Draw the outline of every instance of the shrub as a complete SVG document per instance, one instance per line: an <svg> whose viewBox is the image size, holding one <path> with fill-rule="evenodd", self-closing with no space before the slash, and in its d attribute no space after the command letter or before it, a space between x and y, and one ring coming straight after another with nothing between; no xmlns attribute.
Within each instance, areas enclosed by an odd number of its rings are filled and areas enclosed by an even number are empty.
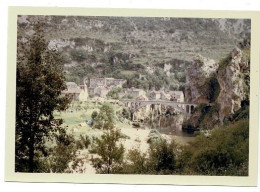
<svg viewBox="0 0 260 192"><path fill-rule="evenodd" d="M105 103L101 106L100 111L95 119L95 124L93 125L97 128L102 129L110 129L114 127L115 119L115 113L113 108L111 104L107 103Z"/></svg>
<svg viewBox="0 0 260 192"><path fill-rule="evenodd" d="M81 134L80 136L80 140L78 140L76 141L76 145L77 149L84 149L85 148L86 150L91 143L91 141L89 137L88 136L87 134L84 138Z"/></svg>
<svg viewBox="0 0 260 192"><path fill-rule="evenodd" d="M245 176L248 175L248 166L249 144L249 119L244 119L220 128L212 130L210 136L201 135L197 137L194 142L191 142L190 146L185 148L181 154L190 154L188 156L189 160L185 163L185 159L183 155L178 161L182 161L182 171L179 173L187 174L194 173L192 174L207 175L241 175Z"/></svg>
<svg viewBox="0 0 260 192"><path fill-rule="evenodd" d="M105 131L105 133L100 137L102 138L95 138L94 141L91 146L90 153L98 155L95 157L92 156L91 161L94 168L96 169L97 173L109 174L114 173L118 173L122 169L123 157L125 149L124 148L122 144L118 144L118 142L121 137L120 132L116 130L112 129Z"/></svg>
<svg viewBox="0 0 260 192"><path fill-rule="evenodd" d="M129 163L125 163L124 168L124 173L129 174L146 174L148 173L147 158L147 154L140 151L140 149L136 148L129 150L129 151L127 155L127 162Z"/></svg>
<svg viewBox="0 0 260 192"><path fill-rule="evenodd" d="M225 68L229 65L230 61L231 63L232 57L230 53L229 55L221 59L220 58L219 65L219 69L221 69Z"/></svg>
<svg viewBox="0 0 260 192"><path fill-rule="evenodd" d="M83 49L74 49L71 51L71 55L73 59L74 60L80 62L85 61L83 60L87 59L87 52Z"/></svg>
<svg viewBox="0 0 260 192"><path fill-rule="evenodd" d="M50 151L50 155L49 159L50 167L51 172L58 173L62 173L68 171L69 167L69 163L74 159L76 151L75 142L75 140L73 136L66 133L65 130L60 130L59 135L56 136L56 146L51 149Z"/></svg>
<svg viewBox="0 0 260 192"><path fill-rule="evenodd" d="M147 141L149 143L158 142L162 140L162 136L161 135L156 129L152 129L149 134L148 137L149 137Z"/></svg>
<svg viewBox="0 0 260 192"><path fill-rule="evenodd" d="M171 143L168 143L165 139L161 139L156 142L154 142L150 143L150 145L148 153L148 162L147 162L149 170L148 172L154 173L157 174L173 174L175 170L175 164L176 158L174 152L175 144L173 140Z"/></svg>

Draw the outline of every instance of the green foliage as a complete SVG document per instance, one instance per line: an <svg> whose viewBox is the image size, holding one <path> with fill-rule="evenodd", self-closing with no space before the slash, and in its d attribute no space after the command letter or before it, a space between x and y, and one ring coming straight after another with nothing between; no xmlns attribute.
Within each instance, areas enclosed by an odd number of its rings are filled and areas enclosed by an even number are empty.
<svg viewBox="0 0 260 192"><path fill-rule="evenodd" d="M94 127L100 129L110 129L114 128L115 120L115 113L113 107L108 103L104 103L101 107L99 112L95 120L95 122Z"/></svg>
<svg viewBox="0 0 260 192"><path fill-rule="evenodd" d="M17 71L16 92L16 141L15 145L16 149L15 153L16 157L16 166L15 170L21 172L37 172L35 152L45 152L44 138L49 138L57 129L62 122L62 120L55 120L53 114L54 110L60 111L66 109L70 100L66 97L60 97L61 91L66 89L65 78L63 74L63 60L61 54L54 50L47 49L43 34L39 24L34 27L35 32L33 36L29 37L29 41L26 43L18 43Z"/></svg>
<svg viewBox="0 0 260 192"><path fill-rule="evenodd" d="M120 172L121 169L122 171L122 165L124 152L125 150L122 144L118 144L118 142L121 137L119 130L109 129L100 137L102 138L94 138L94 142L91 146L90 153L98 155L96 156L91 158L92 166L96 169L97 173L107 174L111 174Z"/></svg>
<svg viewBox="0 0 260 192"><path fill-rule="evenodd" d="M160 142L158 141L162 140L162 136L161 135L156 129L152 129L149 134L148 137L149 137L147 141L149 143Z"/></svg>
<svg viewBox="0 0 260 192"><path fill-rule="evenodd" d="M176 161L176 145L174 141L170 142L170 143L165 140L166 139L161 139L154 142L150 143L149 149L147 153L142 153L139 149L135 149L129 150L127 157L127 160L124 165L124 173L131 174L162 174L166 175L167 174L171 174L175 173Z"/></svg>
<svg viewBox="0 0 260 192"><path fill-rule="evenodd" d="M223 58L219 61L219 69L223 69L227 67L230 63L232 59L232 57L230 53L229 55Z"/></svg>
<svg viewBox="0 0 260 192"><path fill-rule="evenodd" d="M126 158L127 158L127 163L124 164L124 173L129 174L148 174L149 172L147 164L147 157L146 153L142 153L140 150L140 149L135 148L130 150L129 151Z"/></svg>
<svg viewBox="0 0 260 192"><path fill-rule="evenodd" d="M88 149L88 147L91 143L91 141L88 135L85 136L85 137L81 135L80 134L80 139L76 141L76 145L77 149Z"/></svg>
<svg viewBox="0 0 260 192"><path fill-rule="evenodd" d="M179 164L181 168L180 173L185 174L213 175L241 175L245 176L248 175L248 166L249 144L249 122L247 118L226 126L215 129L207 136L203 135L198 136L189 146L185 147L179 160L183 164Z"/></svg>
<svg viewBox="0 0 260 192"><path fill-rule="evenodd" d="M133 96L129 94L127 94L123 96L122 99L133 99Z"/></svg>
<svg viewBox="0 0 260 192"><path fill-rule="evenodd" d="M148 151L149 157L148 163L149 171L149 172L157 174L173 174L175 169L175 164L176 158L174 152L175 147L176 145L173 140L171 143L169 143L164 139L160 140L162 141L157 142L153 142L150 144L149 153Z"/></svg>
<svg viewBox="0 0 260 192"><path fill-rule="evenodd" d="M122 90L122 88L120 87L114 87L108 92L107 97L110 98L115 99L119 99L119 94Z"/></svg>
<svg viewBox="0 0 260 192"><path fill-rule="evenodd" d="M247 118L216 129L208 132L208 134L202 134L196 137L189 145L183 146L179 146L173 141L170 143L163 139L151 143L147 153L143 153L138 149L133 149L128 152L127 158L124 167L123 173L132 174L170 174L193 175L199 175L246 176L248 175L249 135L249 122Z"/></svg>
<svg viewBox="0 0 260 192"><path fill-rule="evenodd" d="M131 117L130 109L128 108L123 108L122 112L122 116L127 119L130 119Z"/></svg>
<svg viewBox="0 0 260 192"><path fill-rule="evenodd" d="M91 117L93 121L95 120L98 115L98 112L97 111L93 111Z"/></svg>
<svg viewBox="0 0 260 192"><path fill-rule="evenodd" d="M70 54L71 54L73 60L75 60L79 62L81 62L87 59L87 54L86 50L82 49L72 49Z"/></svg>
<svg viewBox="0 0 260 192"><path fill-rule="evenodd" d="M51 149L50 154L51 154L49 158L50 167L50 171L54 173L63 173L69 170L69 163L74 160L75 155L76 151L75 140L73 136L66 133L65 130L61 130L57 136L56 137L56 146Z"/></svg>

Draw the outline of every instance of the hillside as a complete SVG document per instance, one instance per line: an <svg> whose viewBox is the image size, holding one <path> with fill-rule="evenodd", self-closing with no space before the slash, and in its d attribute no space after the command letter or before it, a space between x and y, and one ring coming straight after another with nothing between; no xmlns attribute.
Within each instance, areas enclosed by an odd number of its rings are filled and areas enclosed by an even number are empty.
<svg viewBox="0 0 260 192"><path fill-rule="evenodd" d="M84 76L103 76L120 78L124 78L128 80L126 87L134 86L138 88L149 89L184 90L187 65L190 65L194 57L198 54L213 59L217 61L225 56L244 38L249 36L250 30L250 20L224 19L207 19L185 18L156 18L150 17L146 18L136 17L91 17L69 16L19 16L18 21L18 38L21 39L33 33L32 27L36 20L41 22L45 33L45 38L48 42L49 48L58 48L63 54L66 62L65 67L67 80L81 83ZM155 73L157 78L153 77Z"/></svg>

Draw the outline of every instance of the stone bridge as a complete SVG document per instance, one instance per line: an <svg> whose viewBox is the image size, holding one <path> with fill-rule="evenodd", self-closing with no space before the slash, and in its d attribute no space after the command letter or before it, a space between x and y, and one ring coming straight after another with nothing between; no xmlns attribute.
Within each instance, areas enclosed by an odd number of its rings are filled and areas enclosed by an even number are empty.
<svg viewBox="0 0 260 192"><path fill-rule="evenodd" d="M125 104L125 106L129 108L131 113L131 119L135 111L148 105L159 105L170 106L185 114L187 118L189 118L191 114L191 113L197 105L197 104L192 103L178 102L171 101L167 100L130 100L128 99L124 100L119 100Z"/></svg>

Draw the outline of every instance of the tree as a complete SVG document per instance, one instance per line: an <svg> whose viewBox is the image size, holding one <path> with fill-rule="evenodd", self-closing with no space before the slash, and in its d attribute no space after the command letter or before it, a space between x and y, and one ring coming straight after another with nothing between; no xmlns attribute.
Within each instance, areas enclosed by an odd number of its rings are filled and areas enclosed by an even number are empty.
<svg viewBox="0 0 260 192"><path fill-rule="evenodd" d="M125 164L124 165L124 173L129 174L145 174L149 173L149 168L147 164L148 158L146 153L142 153L140 149L141 148L133 148L135 149L130 149L127 155L127 160Z"/></svg>
<svg viewBox="0 0 260 192"><path fill-rule="evenodd" d="M120 87L114 87L108 92L107 97L114 99L119 99L119 94L122 90L122 88Z"/></svg>
<svg viewBox="0 0 260 192"><path fill-rule="evenodd" d="M37 159L34 154L38 151L42 151L47 156L44 143L46 139L50 138L51 135L58 130L62 120L58 119L54 119L53 112L55 110L61 111L66 109L70 100L68 97L60 97L62 90L66 89L65 78L63 74L63 60L61 54L55 50L49 50L44 39L42 30L39 23L34 26L35 33L29 37L27 43L18 42L16 92L16 127L15 164L16 162L15 170L19 172L37 172L36 166Z"/></svg>
<svg viewBox="0 0 260 192"><path fill-rule="evenodd" d="M161 140L158 140L160 141L150 143L149 152L148 150L149 157L148 162L149 172L159 174L170 174L174 173L175 169L175 163L176 159L175 155L174 150L176 147L176 145L173 139L171 143L169 143L164 139Z"/></svg>
<svg viewBox="0 0 260 192"><path fill-rule="evenodd" d="M110 129L114 128L114 124L115 114L112 106L108 103L104 103L101 107L99 113L95 119L95 127L101 129Z"/></svg>
<svg viewBox="0 0 260 192"><path fill-rule="evenodd" d="M61 129L57 135L55 137L56 141L56 145L52 148L50 149L52 152L50 156L49 161L50 171L54 173L62 173L68 171L69 163L74 159L76 151L75 140L73 136L66 133L65 130Z"/></svg>
<svg viewBox="0 0 260 192"><path fill-rule="evenodd" d="M249 119L243 119L238 121L232 122L227 125L211 131L207 135L203 134L196 137L194 141L191 142L189 146L185 146L182 151L182 153L179 157L179 161L181 165L180 174L213 175L218 175L225 176L229 175L236 176L247 176L248 174L249 145Z"/></svg>
<svg viewBox="0 0 260 192"><path fill-rule="evenodd" d="M169 143L164 139L159 139L149 143L149 150L145 153L141 152L140 149L133 149L129 150L127 157L127 160L125 161L124 168L123 172L129 174L164 174L164 175L168 174L172 174L176 172L177 150L177 146L174 141L173 141Z"/></svg>
<svg viewBox="0 0 260 192"><path fill-rule="evenodd" d="M96 120L94 119L96 118L98 114L97 111L93 111L92 115L91 116L92 120Z"/></svg>
<svg viewBox="0 0 260 192"><path fill-rule="evenodd" d="M116 173L121 172L118 170L122 169L122 166L124 151L125 150L122 144L118 144L118 142L121 137L120 131L112 129L108 129L101 137L102 138L95 138L93 143L92 144L90 152L99 155L96 157L92 157L91 160L92 164L98 173L108 174L112 173Z"/></svg>

